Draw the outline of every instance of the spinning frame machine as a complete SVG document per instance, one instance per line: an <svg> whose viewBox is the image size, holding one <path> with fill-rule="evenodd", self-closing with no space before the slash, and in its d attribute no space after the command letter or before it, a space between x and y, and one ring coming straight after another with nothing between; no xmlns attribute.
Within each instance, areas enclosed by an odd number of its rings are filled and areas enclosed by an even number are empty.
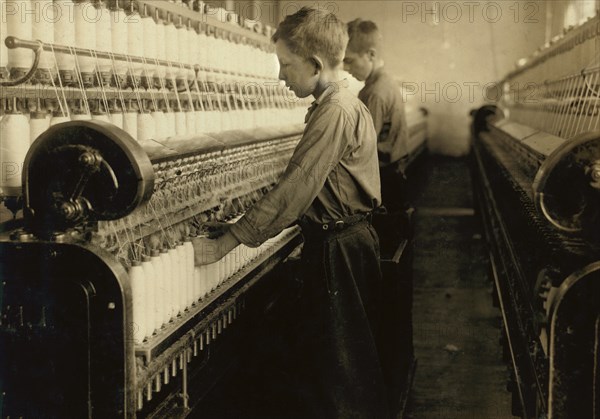
<svg viewBox="0 0 600 419"><path fill-rule="evenodd" d="M480 212L484 222L497 298L503 317L502 343L510 374L507 387L513 394L513 414L526 418L600 418L600 105L600 16L597 16L553 39L498 83L498 105L487 105L474 112L474 177Z"/></svg>

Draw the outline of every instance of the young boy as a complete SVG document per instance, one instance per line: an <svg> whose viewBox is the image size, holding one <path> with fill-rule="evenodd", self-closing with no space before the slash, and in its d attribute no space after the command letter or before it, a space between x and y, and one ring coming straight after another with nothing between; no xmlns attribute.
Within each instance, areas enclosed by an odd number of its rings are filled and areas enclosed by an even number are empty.
<svg viewBox="0 0 600 419"><path fill-rule="evenodd" d="M216 239L199 238L194 241L196 264L206 264L218 260L240 243L255 247L298 220L305 240L302 257L304 292L300 317L302 325L298 338L301 348L298 370L304 372L308 393L306 402L311 408L310 418L388 418L384 383L374 341L375 327L378 323L381 278L378 237L369 222L370 214L380 203L380 186L377 153L377 140L371 117L366 107L344 88L338 73L341 66L348 37L345 25L332 14L309 8L302 8L296 13L285 18L272 38L281 67L279 77L300 99L312 95L315 99L307 114L305 131L277 185L248 211L237 223L223 229L223 235Z"/></svg>
<svg viewBox="0 0 600 419"><path fill-rule="evenodd" d="M384 63L381 56L382 46L382 38L376 23L358 18L348 24L349 41L344 60L344 68L357 79L366 83L358 96L365 104L371 112L378 138L378 147L383 205L391 212L406 209L406 200L404 188L404 168L401 161L407 154L408 132L402 95L399 86L384 70Z"/></svg>

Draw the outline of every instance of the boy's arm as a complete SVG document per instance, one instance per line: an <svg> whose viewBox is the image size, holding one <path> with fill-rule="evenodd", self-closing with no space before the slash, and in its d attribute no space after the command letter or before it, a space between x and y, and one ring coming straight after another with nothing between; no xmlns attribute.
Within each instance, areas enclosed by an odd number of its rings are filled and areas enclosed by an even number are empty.
<svg viewBox="0 0 600 419"><path fill-rule="evenodd" d="M295 150L289 164L277 185L258 202L236 223L232 226L230 231L240 242L252 247L256 247L294 222L306 212L323 187L329 174L341 159L353 138L352 125L349 121L349 116L340 106L329 104L326 108L320 111L318 115L314 115Z"/></svg>

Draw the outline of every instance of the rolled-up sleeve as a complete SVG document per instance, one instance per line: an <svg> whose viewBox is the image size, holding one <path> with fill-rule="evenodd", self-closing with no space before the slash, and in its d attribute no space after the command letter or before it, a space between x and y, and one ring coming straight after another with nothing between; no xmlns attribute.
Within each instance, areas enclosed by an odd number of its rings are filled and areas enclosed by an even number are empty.
<svg viewBox="0 0 600 419"><path fill-rule="evenodd" d="M349 120L350 116L340 105L329 103L315 111L309 121L302 138L296 148L287 167L276 186L264 196L236 223L231 228L232 234L242 243L251 247L256 247L294 223L305 213L321 190L330 172L340 161L345 152L353 145L349 143L353 137L352 125Z"/></svg>

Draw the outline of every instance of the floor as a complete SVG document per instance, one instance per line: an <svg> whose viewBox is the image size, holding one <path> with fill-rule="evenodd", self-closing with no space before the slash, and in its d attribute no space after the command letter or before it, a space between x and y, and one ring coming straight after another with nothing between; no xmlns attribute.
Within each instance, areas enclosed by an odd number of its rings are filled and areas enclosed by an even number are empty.
<svg viewBox="0 0 600 419"><path fill-rule="evenodd" d="M404 418L409 419L443 418L448 419L489 419L512 418L510 411L510 395L505 388L508 371L502 359L499 343L500 312L492 303L492 285L488 273L488 262L482 232L473 208L470 177L466 159L445 158L433 156L428 159L413 176L418 182L414 195L415 219L414 289L413 320L415 355L418 361L412 390Z"/></svg>

